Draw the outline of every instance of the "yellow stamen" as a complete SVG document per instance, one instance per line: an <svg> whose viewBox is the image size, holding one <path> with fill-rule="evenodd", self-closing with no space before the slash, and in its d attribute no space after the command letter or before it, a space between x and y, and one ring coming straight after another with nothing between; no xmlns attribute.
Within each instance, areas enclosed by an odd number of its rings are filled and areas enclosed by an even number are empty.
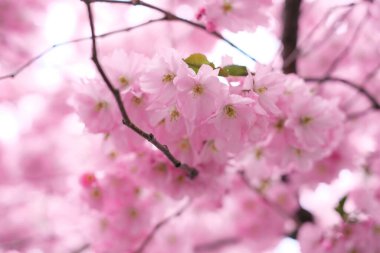
<svg viewBox="0 0 380 253"><path fill-rule="evenodd" d="M108 103L105 101L98 101L95 106L95 110L98 112L102 110L102 109L106 109L108 107Z"/></svg>
<svg viewBox="0 0 380 253"><path fill-rule="evenodd" d="M260 95L265 93L268 89L267 87L263 86L264 87L260 87L254 90L259 94L260 94Z"/></svg>
<svg viewBox="0 0 380 253"><path fill-rule="evenodd" d="M137 106L141 104L143 99L136 96L133 96L132 99L133 104L135 104Z"/></svg>
<svg viewBox="0 0 380 253"><path fill-rule="evenodd" d="M255 154L256 159L259 160L263 157L263 150L259 148L260 149L256 149Z"/></svg>
<svg viewBox="0 0 380 253"><path fill-rule="evenodd" d="M280 119L276 122L275 127L276 129L280 131L281 130L284 128L285 120L284 119Z"/></svg>
<svg viewBox="0 0 380 253"><path fill-rule="evenodd" d="M222 8L225 15L226 14L232 11L233 9L233 7L231 3L227 1L224 1L223 6L222 4Z"/></svg>
<svg viewBox="0 0 380 253"><path fill-rule="evenodd" d="M230 118L235 118L237 113L236 112L236 111L233 105L229 104L225 106L224 105L223 111L226 116Z"/></svg>
<svg viewBox="0 0 380 253"><path fill-rule="evenodd" d="M307 125L312 122L313 119L312 118L308 116L303 116L305 117L301 117L299 120L299 123L304 126Z"/></svg>
<svg viewBox="0 0 380 253"><path fill-rule="evenodd" d="M170 73L163 75L162 80L162 82L166 84L168 83L172 83L172 82L176 76L174 73Z"/></svg>
<svg viewBox="0 0 380 253"><path fill-rule="evenodd" d="M134 208L133 207L129 209L128 212L129 217L133 219L136 219L139 215L138 211Z"/></svg>
<svg viewBox="0 0 380 253"><path fill-rule="evenodd" d="M202 95L204 93L204 89L202 85L200 84L196 84L193 88L192 90L194 95L196 96L198 95Z"/></svg>
<svg viewBox="0 0 380 253"><path fill-rule="evenodd" d="M180 115L179 111L175 108L170 112L170 121L176 121L180 116Z"/></svg>
<svg viewBox="0 0 380 253"><path fill-rule="evenodd" d="M179 148L184 151L189 150L190 146L190 143L188 138L184 138L184 140L183 138L179 144Z"/></svg>
<svg viewBox="0 0 380 253"><path fill-rule="evenodd" d="M119 78L119 82L122 88L124 88L128 86L129 86L129 80L124 76L120 76Z"/></svg>
<svg viewBox="0 0 380 253"><path fill-rule="evenodd" d="M154 170L158 172L159 173L165 174L167 171L167 165L166 167L165 163L161 163L157 164L155 167L154 165Z"/></svg>

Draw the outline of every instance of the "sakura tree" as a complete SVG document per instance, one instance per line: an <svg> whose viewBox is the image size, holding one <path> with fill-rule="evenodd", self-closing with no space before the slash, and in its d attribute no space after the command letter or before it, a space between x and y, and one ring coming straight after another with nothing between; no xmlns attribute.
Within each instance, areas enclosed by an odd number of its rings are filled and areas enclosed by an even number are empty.
<svg viewBox="0 0 380 253"><path fill-rule="evenodd" d="M145 0L26 0L20 1L0 0L0 253L36 253L42 252L75 253L183 253L230 252L380 253L380 85L380 0Z"/></svg>

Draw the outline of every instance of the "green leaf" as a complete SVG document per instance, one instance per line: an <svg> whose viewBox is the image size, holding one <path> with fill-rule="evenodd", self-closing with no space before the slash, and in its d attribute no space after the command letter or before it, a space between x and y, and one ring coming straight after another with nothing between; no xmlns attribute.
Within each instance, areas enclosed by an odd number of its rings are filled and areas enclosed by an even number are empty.
<svg viewBox="0 0 380 253"><path fill-rule="evenodd" d="M346 195L340 199L336 207L335 206L335 210L340 216L344 221L347 221L348 217L348 213L344 210L344 207L348 197L348 195Z"/></svg>
<svg viewBox="0 0 380 253"><path fill-rule="evenodd" d="M209 61L205 55L198 53L196 53L191 55L185 59L184 60L190 68L191 68L197 73L202 65L205 64L210 66L215 69L215 65L211 62Z"/></svg>
<svg viewBox="0 0 380 253"><path fill-rule="evenodd" d="M219 75L224 76L246 76L248 75L248 71L246 67L245 66L235 65L228 65L220 69Z"/></svg>

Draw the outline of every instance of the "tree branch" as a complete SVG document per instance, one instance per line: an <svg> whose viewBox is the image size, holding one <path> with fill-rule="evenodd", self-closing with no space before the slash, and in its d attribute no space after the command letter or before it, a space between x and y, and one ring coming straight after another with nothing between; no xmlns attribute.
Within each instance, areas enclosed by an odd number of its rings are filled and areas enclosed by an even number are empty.
<svg viewBox="0 0 380 253"><path fill-rule="evenodd" d="M213 251L213 252L222 248L225 247L237 244L241 241L239 238L235 237L226 237L228 238L224 238L210 242L204 243L197 245L193 248L195 253L204 252Z"/></svg>
<svg viewBox="0 0 380 253"><path fill-rule="evenodd" d="M370 102L372 106L372 109L379 110L380 110L380 105L376 98L363 87L350 81L343 78L336 77L330 76L326 76L328 77L320 78L310 77L306 77L303 79L307 82L318 82L322 84L329 81L337 82L343 84L356 90L367 98Z"/></svg>
<svg viewBox="0 0 380 253"><path fill-rule="evenodd" d="M293 60L285 62L291 56L294 51L297 51L298 31L298 23L300 15L300 9L302 0L286 0L283 13L283 20L284 20L282 36L281 40L283 45L282 57L284 61L283 68L284 73L297 73L297 57L291 57Z"/></svg>
<svg viewBox="0 0 380 253"><path fill-rule="evenodd" d="M88 244L85 244L76 249L70 252L73 253L80 253L84 251L90 247L90 244L86 243Z"/></svg>
<svg viewBox="0 0 380 253"><path fill-rule="evenodd" d="M224 37L221 33L217 32L212 32L208 31L206 27L204 25L185 19L178 16L172 13L158 7L144 2L139 0L131 1L106 0L88 0L91 2L97 2L112 3L117 4L138 5L143 6L153 10L155 10L163 14L168 17L168 20L174 21L178 21L194 27L207 32L209 34L225 42L250 59L255 62L257 62L257 60L246 52L233 43L229 40Z"/></svg>
<svg viewBox="0 0 380 253"><path fill-rule="evenodd" d="M289 213L280 206L268 199L259 189L252 185L244 171L240 171L238 172L242 180L249 189L250 189L260 196L261 198L267 205L268 206L274 210L283 217L285 218L289 218L293 216L289 214Z"/></svg>
<svg viewBox="0 0 380 253"><path fill-rule="evenodd" d="M146 22L135 26L119 29L98 35L95 35L95 38L105 38L105 37L123 32L127 32L147 25L161 21L179 21L187 24L199 29L203 30L212 35L225 42L250 59L255 62L257 62L256 59L251 56L243 50L217 32L210 32L202 25L179 17L169 12L149 4L138 1L138 4L155 10L160 12L164 14L165 16L161 18L155 19L150 20ZM8 74L0 76L0 81L6 79L15 77L35 62L54 49L62 46L76 43L84 41L91 40L91 37L83 37L77 39L71 40L64 42L55 44L49 47L41 52L37 55L30 59L14 71ZM121 3L126 4L135 5L137 4L132 2L127 2L100 0L90 0L90 3L95 2Z"/></svg>
<svg viewBox="0 0 380 253"><path fill-rule="evenodd" d="M97 51L97 45L95 33L94 19L91 7L91 0L81 0L86 4L90 25L91 30L92 52L92 59L100 75L115 99L122 116L122 123L131 129L145 139L151 143L158 149L172 162L175 167L183 170L187 175L191 179L197 178L198 171L186 164L182 164L179 160L177 160L174 156L169 150L166 145L161 144L151 133L147 133L142 130L131 121L127 113L122 101L119 90L113 86L111 82L107 76L98 58Z"/></svg>
<svg viewBox="0 0 380 253"><path fill-rule="evenodd" d="M301 42L299 42L297 47L291 52L287 58L283 59L283 67L288 66L295 59L300 56L304 56L313 51L320 46L326 41L326 38L324 37L316 42L313 43L314 46L313 46L312 50L304 51L306 50L301 49L301 46L311 39L321 25L325 23L329 18L332 14L339 10L346 8L351 8L343 14L343 18L344 18L351 12L352 8L358 4L359 3L350 3L348 4L338 5L333 7L329 9L313 28L311 28L309 32L305 35ZM337 20L332 24L330 29L328 30L330 31L335 29L339 20Z"/></svg>
<svg viewBox="0 0 380 253"><path fill-rule="evenodd" d="M156 224L152 230L140 245L134 252L135 253L142 253L154 237L155 235L159 230L173 219L182 215L183 212L190 206L191 202L188 202L187 204L182 207L177 211L173 214L165 218Z"/></svg>
<svg viewBox="0 0 380 253"><path fill-rule="evenodd" d="M63 46L77 43L90 40L92 39L91 35L90 37L84 37L71 40L65 42L59 43L53 45L41 52L37 55L30 59L25 63L18 68L13 72L12 73L1 76L0 75L0 80L11 78L14 78L28 67L48 53L54 49ZM128 32L133 30L139 28L158 22L168 20L166 16L164 17L150 20L144 23L137 25L120 29L115 30L98 35L95 36L95 38L103 38L120 33L124 32Z"/></svg>
<svg viewBox="0 0 380 253"><path fill-rule="evenodd" d="M325 75L326 76L327 76L331 75L338 66L338 65L348 54L356 42L359 37L360 36L358 36L361 31L361 30L365 23L368 19L367 20L368 10L367 8L367 12L359 22L355 29L351 38L343 49L334 60L328 69Z"/></svg>

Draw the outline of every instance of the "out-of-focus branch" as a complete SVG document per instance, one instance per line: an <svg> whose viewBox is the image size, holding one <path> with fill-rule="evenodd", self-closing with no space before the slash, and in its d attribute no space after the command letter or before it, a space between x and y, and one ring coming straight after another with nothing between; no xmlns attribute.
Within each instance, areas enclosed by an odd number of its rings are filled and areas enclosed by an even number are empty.
<svg viewBox="0 0 380 253"><path fill-rule="evenodd" d="M182 207L177 211L171 215L165 218L156 224L149 234L148 235L140 245L134 252L135 253L142 253L146 248L154 237L157 232L164 226L167 224L173 219L182 215L183 212L190 206L191 202L188 202L187 204Z"/></svg>
<svg viewBox="0 0 380 253"><path fill-rule="evenodd" d="M90 25L91 30L92 52L92 59L100 75L115 99L122 116L122 121L124 125L125 125L145 139L151 143L165 155L173 164L177 168L181 169L186 172L188 177L192 179L196 178L198 174L198 171L186 164L182 163L174 157L174 156L169 150L167 146L162 144L155 138L153 134L145 132L133 123L130 119L127 113L121 98L120 91L116 88L115 88L106 74L98 58L97 49L97 43L95 34L95 30L94 19L91 6L91 1L87 0L81 0L86 4Z"/></svg>
<svg viewBox="0 0 380 253"><path fill-rule="evenodd" d="M359 37L359 33L360 33L362 28L367 20L368 10L367 12L359 22L355 29L351 38L343 49L334 60L328 69L325 75L327 76L331 75L338 66L341 61L345 58L353 47Z"/></svg>
<svg viewBox="0 0 380 253"><path fill-rule="evenodd" d="M91 35L90 37L84 37L56 44L53 45L41 52L37 55L30 59L18 68L13 72L2 76L0 76L0 80L11 78L14 78L23 71L35 62L54 49L63 46L77 43L90 40L92 39ZM138 28L142 27L161 21L167 20L167 19L166 15L165 17L156 19L153 19L138 25L124 28L115 30L98 35L95 35L95 38L103 38L120 33L124 32L128 32Z"/></svg>
<svg viewBox="0 0 380 253"><path fill-rule="evenodd" d="M293 216L290 214L280 206L268 199L258 188L251 184L251 183L244 171L240 171L238 172L242 180L246 186L261 197L261 198L267 205L268 206L274 210L280 215L285 218L290 218Z"/></svg>
<svg viewBox="0 0 380 253"><path fill-rule="evenodd" d="M286 0L283 13L283 28L281 42L282 40L283 49L282 56L284 63L294 51L297 51L298 31L298 24L300 15L300 11L302 0ZM297 73L297 57L292 57L292 60L283 65L282 69L284 73Z"/></svg>
<svg viewBox="0 0 380 253"><path fill-rule="evenodd" d="M370 102L372 106L372 109L379 110L380 110L380 105L376 98L363 87L355 83L343 78L336 77L330 76L326 76L328 77L318 78L310 77L306 77L303 79L307 82L318 82L322 84L326 82L331 81L343 84L356 90L367 98Z"/></svg>
<svg viewBox="0 0 380 253"><path fill-rule="evenodd" d="M348 4L338 5L333 7L329 9L313 28L307 33L301 41L298 39L299 42L297 47L291 52L287 58L283 60L283 66L287 66L295 59L300 56L305 56L309 53L314 51L324 43L328 38L324 37L313 43L313 45L307 52L302 47L307 41L311 39L321 25L322 25L328 20L331 15L337 11L342 9L349 8L342 16L342 17L334 22L331 26L327 33L335 30L338 24L342 21L341 19L345 19L352 10L354 6L358 5L358 3L350 3Z"/></svg>
<svg viewBox="0 0 380 253"><path fill-rule="evenodd" d="M222 248L237 244L241 241L239 238L235 237L226 237L228 238L224 238L217 240L196 245L194 248L193 247L195 253L206 252L212 251L213 252Z"/></svg>
<svg viewBox="0 0 380 253"><path fill-rule="evenodd" d="M70 252L73 253L80 253L84 251L90 247L90 244L85 244L81 246L80 247Z"/></svg>
<svg viewBox="0 0 380 253"><path fill-rule="evenodd" d="M157 11L163 14L169 18L166 20L177 21L178 21L189 25L204 31L221 40L228 44L244 55L250 59L255 62L257 62L257 60L246 52L233 43L229 40L224 37L221 33L217 32L212 32L208 31L206 27L204 25L185 19L178 16L172 13L158 7L145 2L139 0L131 1L106 0L88 0L91 2L97 2L112 3L117 4L138 5L143 6Z"/></svg>

